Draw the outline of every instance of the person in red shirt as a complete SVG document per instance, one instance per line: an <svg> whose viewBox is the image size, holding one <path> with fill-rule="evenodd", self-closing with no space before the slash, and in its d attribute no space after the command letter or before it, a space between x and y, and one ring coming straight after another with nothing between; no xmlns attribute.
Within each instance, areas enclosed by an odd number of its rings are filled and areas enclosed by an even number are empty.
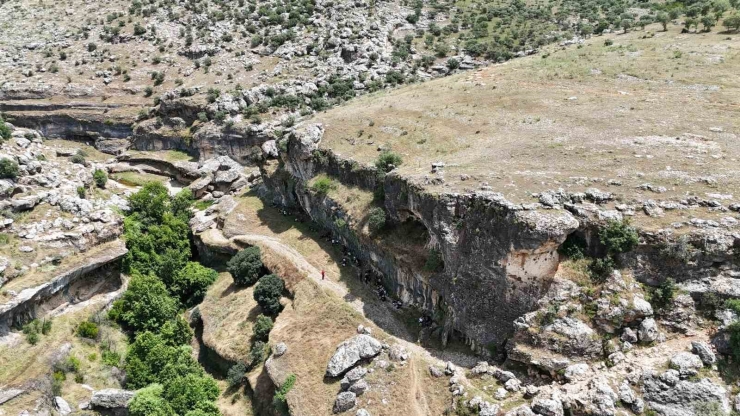
<svg viewBox="0 0 740 416"><path fill-rule="evenodd" d="M321 273L322 280L325 280L325 272L322 268Z"/></svg>

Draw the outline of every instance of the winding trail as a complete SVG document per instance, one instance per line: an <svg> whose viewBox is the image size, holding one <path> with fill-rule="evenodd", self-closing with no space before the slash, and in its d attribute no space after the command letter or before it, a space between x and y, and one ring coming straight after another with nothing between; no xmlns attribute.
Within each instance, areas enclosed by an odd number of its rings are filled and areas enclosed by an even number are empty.
<svg viewBox="0 0 740 416"><path fill-rule="evenodd" d="M209 241L220 246L230 245L230 246L262 244L279 253L292 262L295 267L304 272L307 277L313 280L316 284L332 293L340 298L363 316L367 320L374 322L364 311L364 303L360 298L352 295L348 287L340 281L335 281L321 278L321 271L313 265L300 253L277 238L258 234L244 234L236 235L230 238L226 238L220 229L209 229L203 234L207 233ZM427 349L417 344L392 335L388 334L399 344L415 355L431 364L442 366L448 361L447 357L456 356L456 360L474 364L479 360L471 355L465 355L455 352L432 350ZM351 302L346 299L353 299Z"/></svg>

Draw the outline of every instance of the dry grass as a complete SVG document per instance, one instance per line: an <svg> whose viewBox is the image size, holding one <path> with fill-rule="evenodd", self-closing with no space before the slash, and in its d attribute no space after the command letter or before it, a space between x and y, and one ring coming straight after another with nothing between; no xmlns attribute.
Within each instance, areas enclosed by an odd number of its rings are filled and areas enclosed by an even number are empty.
<svg viewBox="0 0 740 416"><path fill-rule="evenodd" d="M123 356L126 348L126 337L121 331L114 327L106 325L101 326L100 342L93 342L77 337L75 331L79 323L86 320L101 308L101 304L92 304L85 308L56 317L52 321L51 331L46 335L40 335L39 342L35 345L30 345L22 334L18 332L14 340L6 344L0 344L0 386L23 386L30 381L48 379L52 372L52 363L60 357L59 351L66 344L72 344L69 355L80 360L80 371L83 375L83 383L97 389L122 387L113 375L112 368L102 363L101 357L102 351L100 347L103 343ZM67 374L67 378L62 387L62 395L74 409L79 403L90 400L91 392L74 381L74 374ZM30 395L24 395L4 405L3 409L11 409L15 406L19 409L31 409L35 406L27 406L29 399L39 394L33 391Z"/></svg>
<svg viewBox="0 0 740 416"><path fill-rule="evenodd" d="M253 297L254 287L238 288L233 285L233 279L229 273L219 273L219 278L209 289L204 300L199 306L203 322L203 342L214 350L221 356L232 361L248 361L249 351L251 347L252 327L256 318L262 312Z"/></svg>
<svg viewBox="0 0 740 416"><path fill-rule="evenodd" d="M151 174L147 173L129 172L123 172L119 173L113 173L110 178L124 185L137 187L142 186L149 182L165 182L169 181L169 177Z"/></svg>
<svg viewBox="0 0 740 416"><path fill-rule="evenodd" d="M615 193L624 203L639 199L678 199L692 193L705 198L707 193L740 194L738 133L740 129L740 79L736 76L740 63L740 39L716 33L681 35L676 25L667 32L657 32L654 37L642 39L645 33L640 31L594 38L582 48L551 48L549 56L539 55L396 90L371 94L317 116L315 120L324 123L327 132L321 146L369 165L377 157L379 145L386 145L402 155L404 162L398 172L423 184L433 161L446 162L444 185L426 185L434 193L478 189L484 183L515 201L535 202L530 193L561 188L576 192L592 186ZM660 220L640 216L636 221L661 226L695 215L714 220L724 213L673 211ZM645 183L667 187L667 192L659 195L636 187ZM621 186L607 185L609 179L621 182ZM606 47L603 40L612 38L614 45ZM681 57L675 59L674 51L681 51ZM710 130L721 126L722 133ZM463 173L472 177L462 181Z"/></svg>

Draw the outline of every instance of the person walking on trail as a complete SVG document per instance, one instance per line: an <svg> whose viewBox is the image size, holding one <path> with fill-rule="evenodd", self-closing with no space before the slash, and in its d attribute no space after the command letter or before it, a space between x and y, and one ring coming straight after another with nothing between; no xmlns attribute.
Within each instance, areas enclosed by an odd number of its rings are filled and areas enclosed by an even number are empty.
<svg viewBox="0 0 740 416"><path fill-rule="evenodd" d="M325 272L322 268L321 273L322 280L325 280Z"/></svg>

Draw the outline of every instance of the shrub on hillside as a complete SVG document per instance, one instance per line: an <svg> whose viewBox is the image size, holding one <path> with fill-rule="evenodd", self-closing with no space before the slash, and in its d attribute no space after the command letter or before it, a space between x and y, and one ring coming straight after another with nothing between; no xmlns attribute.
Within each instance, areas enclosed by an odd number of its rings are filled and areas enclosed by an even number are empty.
<svg viewBox="0 0 740 416"><path fill-rule="evenodd" d="M233 387L241 384L248 369L246 363L239 361L229 369L227 375L227 379L229 386Z"/></svg>
<svg viewBox="0 0 740 416"><path fill-rule="evenodd" d="M178 315L177 317L165 323L161 328L159 334L161 336L165 343L171 346L189 345L194 334L192 330L185 319Z"/></svg>
<svg viewBox="0 0 740 416"><path fill-rule="evenodd" d="M93 179L96 185L100 188L104 188L106 184L108 179L107 174L104 170L98 169L96 169L93 174Z"/></svg>
<svg viewBox="0 0 740 416"><path fill-rule="evenodd" d="M257 318L253 328L253 334L255 339L258 340L266 341L272 328L274 324L272 319L268 316L260 314Z"/></svg>
<svg viewBox="0 0 740 416"><path fill-rule="evenodd" d="M630 223L623 221L610 221L607 226L599 230L599 238L601 243L606 247L608 254L613 255L628 252L632 250L638 245L639 241L638 235L635 229L628 224Z"/></svg>
<svg viewBox="0 0 740 416"><path fill-rule="evenodd" d="M368 227L371 232L375 233L381 230L385 227L386 223L386 215L385 210L379 207L371 208L368 219Z"/></svg>
<svg viewBox="0 0 740 416"><path fill-rule="evenodd" d="M78 336L83 337L81 338L96 339L99 332L99 328L95 323L88 321L84 321L78 325L76 332Z"/></svg>
<svg viewBox="0 0 740 416"><path fill-rule="evenodd" d="M2 158L0 161L0 179L16 179L19 173L19 167L17 163L13 160L6 158Z"/></svg>
<svg viewBox="0 0 740 416"><path fill-rule="evenodd" d="M385 150L380 153L376 161L375 165L379 172L386 173L399 166L402 164L402 160L401 156L391 151Z"/></svg>
<svg viewBox="0 0 740 416"><path fill-rule="evenodd" d="M2 117L0 117L0 141L8 140L12 137L12 133L10 129L5 123Z"/></svg>
<svg viewBox="0 0 740 416"><path fill-rule="evenodd" d="M332 179L323 175L322 177L317 178L311 186L311 190L316 193L322 195L326 194L330 191L336 189L336 185Z"/></svg>
<svg viewBox="0 0 740 416"><path fill-rule="evenodd" d="M611 257L607 256L607 257L597 259L593 260L593 261L589 267L590 276L592 281L596 283L602 283L606 281L613 271L615 267L615 262Z"/></svg>
<svg viewBox="0 0 740 416"><path fill-rule="evenodd" d="M267 315L275 316L279 313L282 307L279 301L285 288L284 281L279 277L273 274L272 274L261 277L256 286L253 294L254 298L260 306L263 312Z"/></svg>
<svg viewBox="0 0 740 416"><path fill-rule="evenodd" d="M235 284L242 286L251 286L258 280L263 270L263 264L261 258L260 248L256 246L252 246L240 251L227 262L227 269L234 279Z"/></svg>

